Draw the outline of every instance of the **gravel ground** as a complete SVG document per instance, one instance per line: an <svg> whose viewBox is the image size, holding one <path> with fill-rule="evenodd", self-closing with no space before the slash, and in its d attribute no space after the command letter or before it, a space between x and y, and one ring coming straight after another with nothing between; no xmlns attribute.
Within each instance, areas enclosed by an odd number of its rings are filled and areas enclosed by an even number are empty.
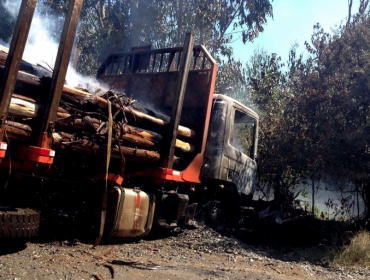
<svg viewBox="0 0 370 280"><path fill-rule="evenodd" d="M130 243L103 245L95 247L91 245L78 242L59 241L44 243L35 241L22 244L15 244L3 243L0 248L0 279L21 280L35 279L39 280L92 279L104 280L113 279L187 279L242 279L263 280L308 279L370 279L370 270L366 269L351 270L335 267L328 268L303 261L287 261L277 256L275 252L246 244L235 238L221 234L199 223L195 229L182 230L174 235L154 240L144 240L134 243Z"/></svg>

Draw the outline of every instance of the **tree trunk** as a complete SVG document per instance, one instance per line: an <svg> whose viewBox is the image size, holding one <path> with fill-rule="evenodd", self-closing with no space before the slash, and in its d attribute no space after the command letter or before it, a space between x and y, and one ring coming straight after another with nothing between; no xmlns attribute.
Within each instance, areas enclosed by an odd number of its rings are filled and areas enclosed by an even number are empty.
<svg viewBox="0 0 370 280"><path fill-rule="evenodd" d="M74 133L77 131L84 131L93 135L97 133L97 130L102 126L95 122L91 124L83 119L79 118L78 119L72 118L64 118L62 119L58 119L55 124L55 127L65 132L69 132ZM123 146L125 144L136 147L135 146L148 149L153 149L158 145L153 140L147 139L140 135L131 134L130 132L117 130L117 138L123 142Z"/></svg>
<svg viewBox="0 0 370 280"><path fill-rule="evenodd" d="M365 180L364 182L363 180L362 197L364 201L365 207L365 213L367 218L370 218L370 210L369 212L370 206L370 180Z"/></svg>
<svg viewBox="0 0 370 280"><path fill-rule="evenodd" d="M315 214L315 185L314 178L311 178L311 182L312 198L312 207L311 212L312 210L312 215L314 218Z"/></svg>
<svg viewBox="0 0 370 280"><path fill-rule="evenodd" d="M111 152L111 157L116 159L120 159L122 154L124 156L125 160L138 163L147 164L155 164L159 162L160 158L160 154L154 151L125 147L114 147ZM94 142L85 139L77 142L62 142L62 147L77 150L82 151L86 154L95 154L103 156L106 156L107 152L106 146L100 145Z"/></svg>
<svg viewBox="0 0 370 280"><path fill-rule="evenodd" d="M353 0L348 0L348 12L347 25L348 25L350 24L352 9Z"/></svg>
<svg viewBox="0 0 370 280"><path fill-rule="evenodd" d="M33 137L32 130L29 126L22 124L18 122L11 121L7 121L7 123L5 127L5 136L6 138L20 141L24 142L28 142Z"/></svg>
<svg viewBox="0 0 370 280"><path fill-rule="evenodd" d="M81 105L82 107L87 104L89 106L96 107L93 109L99 109L105 111L107 110L107 100L101 97L90 94L67 86L64 86L62 98L67 100L75 104ZM169 126L169 122L149 115L138 111L134 109L124 106L124 112L128 120L132 122L132 125L136 125L139 124L145 128L154 128L157 130L161 131L168 126ZM188 128L183 126L179 126L178 131L178 135L180 136L192 138L195 136L195 132ZM113 104L113 109L112 107L113 114L122 109L119 104Z"/></svg>
<svg viewBox="0 0 370 280"><path fill-rule="evenodd" d="M11 116L18 118L35 118L39 116L41 111L41 106L35 102L35 100L22 96L14 94L13 94L10 105L8 114Z"/></svg>
<svg viewBox="0 0 370 280"><path fill-rule="evenodd" d="M46 95L49 91L51 81L51 77L46 77L40 78L36 76L22 72L19 72L16 85L14 92L20 95L32 98L37 102L41 100L46 100ZM101 97L79 90L66 86L63 87L62 99L77 105L80 106L92 106L92 109L100 109L107 112L107 100ZM146 114L126 106L123 108L124 112L133 126L138 124L144 128L158 130L158 132L162 132L169 126L169 122ZM195 132L191 129L180 125L178 128L178 136L192 138L195 136ZM115 103L112 109L114 113L122 109L120 105ZM4 72L4 67L0 65L0 80L2 79ZM38 104L41 106L44 104Z"/></svg>

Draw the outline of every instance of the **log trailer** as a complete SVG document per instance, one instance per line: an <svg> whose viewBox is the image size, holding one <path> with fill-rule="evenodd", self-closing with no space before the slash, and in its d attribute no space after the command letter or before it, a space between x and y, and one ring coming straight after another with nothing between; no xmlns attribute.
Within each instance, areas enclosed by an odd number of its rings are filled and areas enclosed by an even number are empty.
<svg viewBox="0 0 370 280"><path fill-rule="evenodd" d="M96 238L96 245L102 240L130 240L144 237L154 228L172 229L188 223L194 216L195 211L213 200L225 214L229 225L236 225L242 208L252 199L256 184L256 165L258 122L258 115L249 108L227 96L214 93L216 78L217 64L204 46L194 46L192 34L187 34L183 47L162 49L137 49L129 52L110 54L97 72L97 79L111 88L103 94L94 94L68 87L64 83L81 6L82 0L70 1L54 70L49 76L44 69L21 60L34 10L37 0L23 0L9 51L2 67L0 51L0 173L1 188L0 195L0 238L32 237L40 232L48 235L77 234Z"/></svg>

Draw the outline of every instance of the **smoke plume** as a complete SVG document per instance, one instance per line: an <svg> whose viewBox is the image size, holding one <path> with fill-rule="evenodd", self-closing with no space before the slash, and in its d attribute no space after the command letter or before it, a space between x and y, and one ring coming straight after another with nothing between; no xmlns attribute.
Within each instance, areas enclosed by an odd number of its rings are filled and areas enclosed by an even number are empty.
<svg viewBox="0 0 370 280"><path fill-rule="evenodd" d="M53 69L58 50L58 46L64 21L64 15L56 15L47 7L39 3L36 6L35 14L31 26L23 58L33 64L38 64L50 69ZM78 74L76 70L70 64L68 70L66 80L68 85L75 87L78 86L93 91L101 86L95 78L88 77L84 77ZM16 20L18 15L20 6L22 1L20 0L6 0L3 2L0 1L0 7L3 8ZM2 44L9 47L10 42L0 42Z"/></svg>

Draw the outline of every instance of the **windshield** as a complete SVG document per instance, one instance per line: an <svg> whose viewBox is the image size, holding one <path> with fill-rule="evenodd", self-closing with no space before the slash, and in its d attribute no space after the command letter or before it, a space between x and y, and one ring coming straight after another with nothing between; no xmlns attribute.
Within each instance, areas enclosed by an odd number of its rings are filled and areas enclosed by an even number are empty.
<svg viewBox="0 0 370 280"><path fill-rule="evenodd" d="M245 154L252 158L254 158L255 151L254 144L256 141L256 132L257 120L243 112L237 109L236 108L234 119L234 125L231 138L231 144L236 148L241 151Z"/></svg>

